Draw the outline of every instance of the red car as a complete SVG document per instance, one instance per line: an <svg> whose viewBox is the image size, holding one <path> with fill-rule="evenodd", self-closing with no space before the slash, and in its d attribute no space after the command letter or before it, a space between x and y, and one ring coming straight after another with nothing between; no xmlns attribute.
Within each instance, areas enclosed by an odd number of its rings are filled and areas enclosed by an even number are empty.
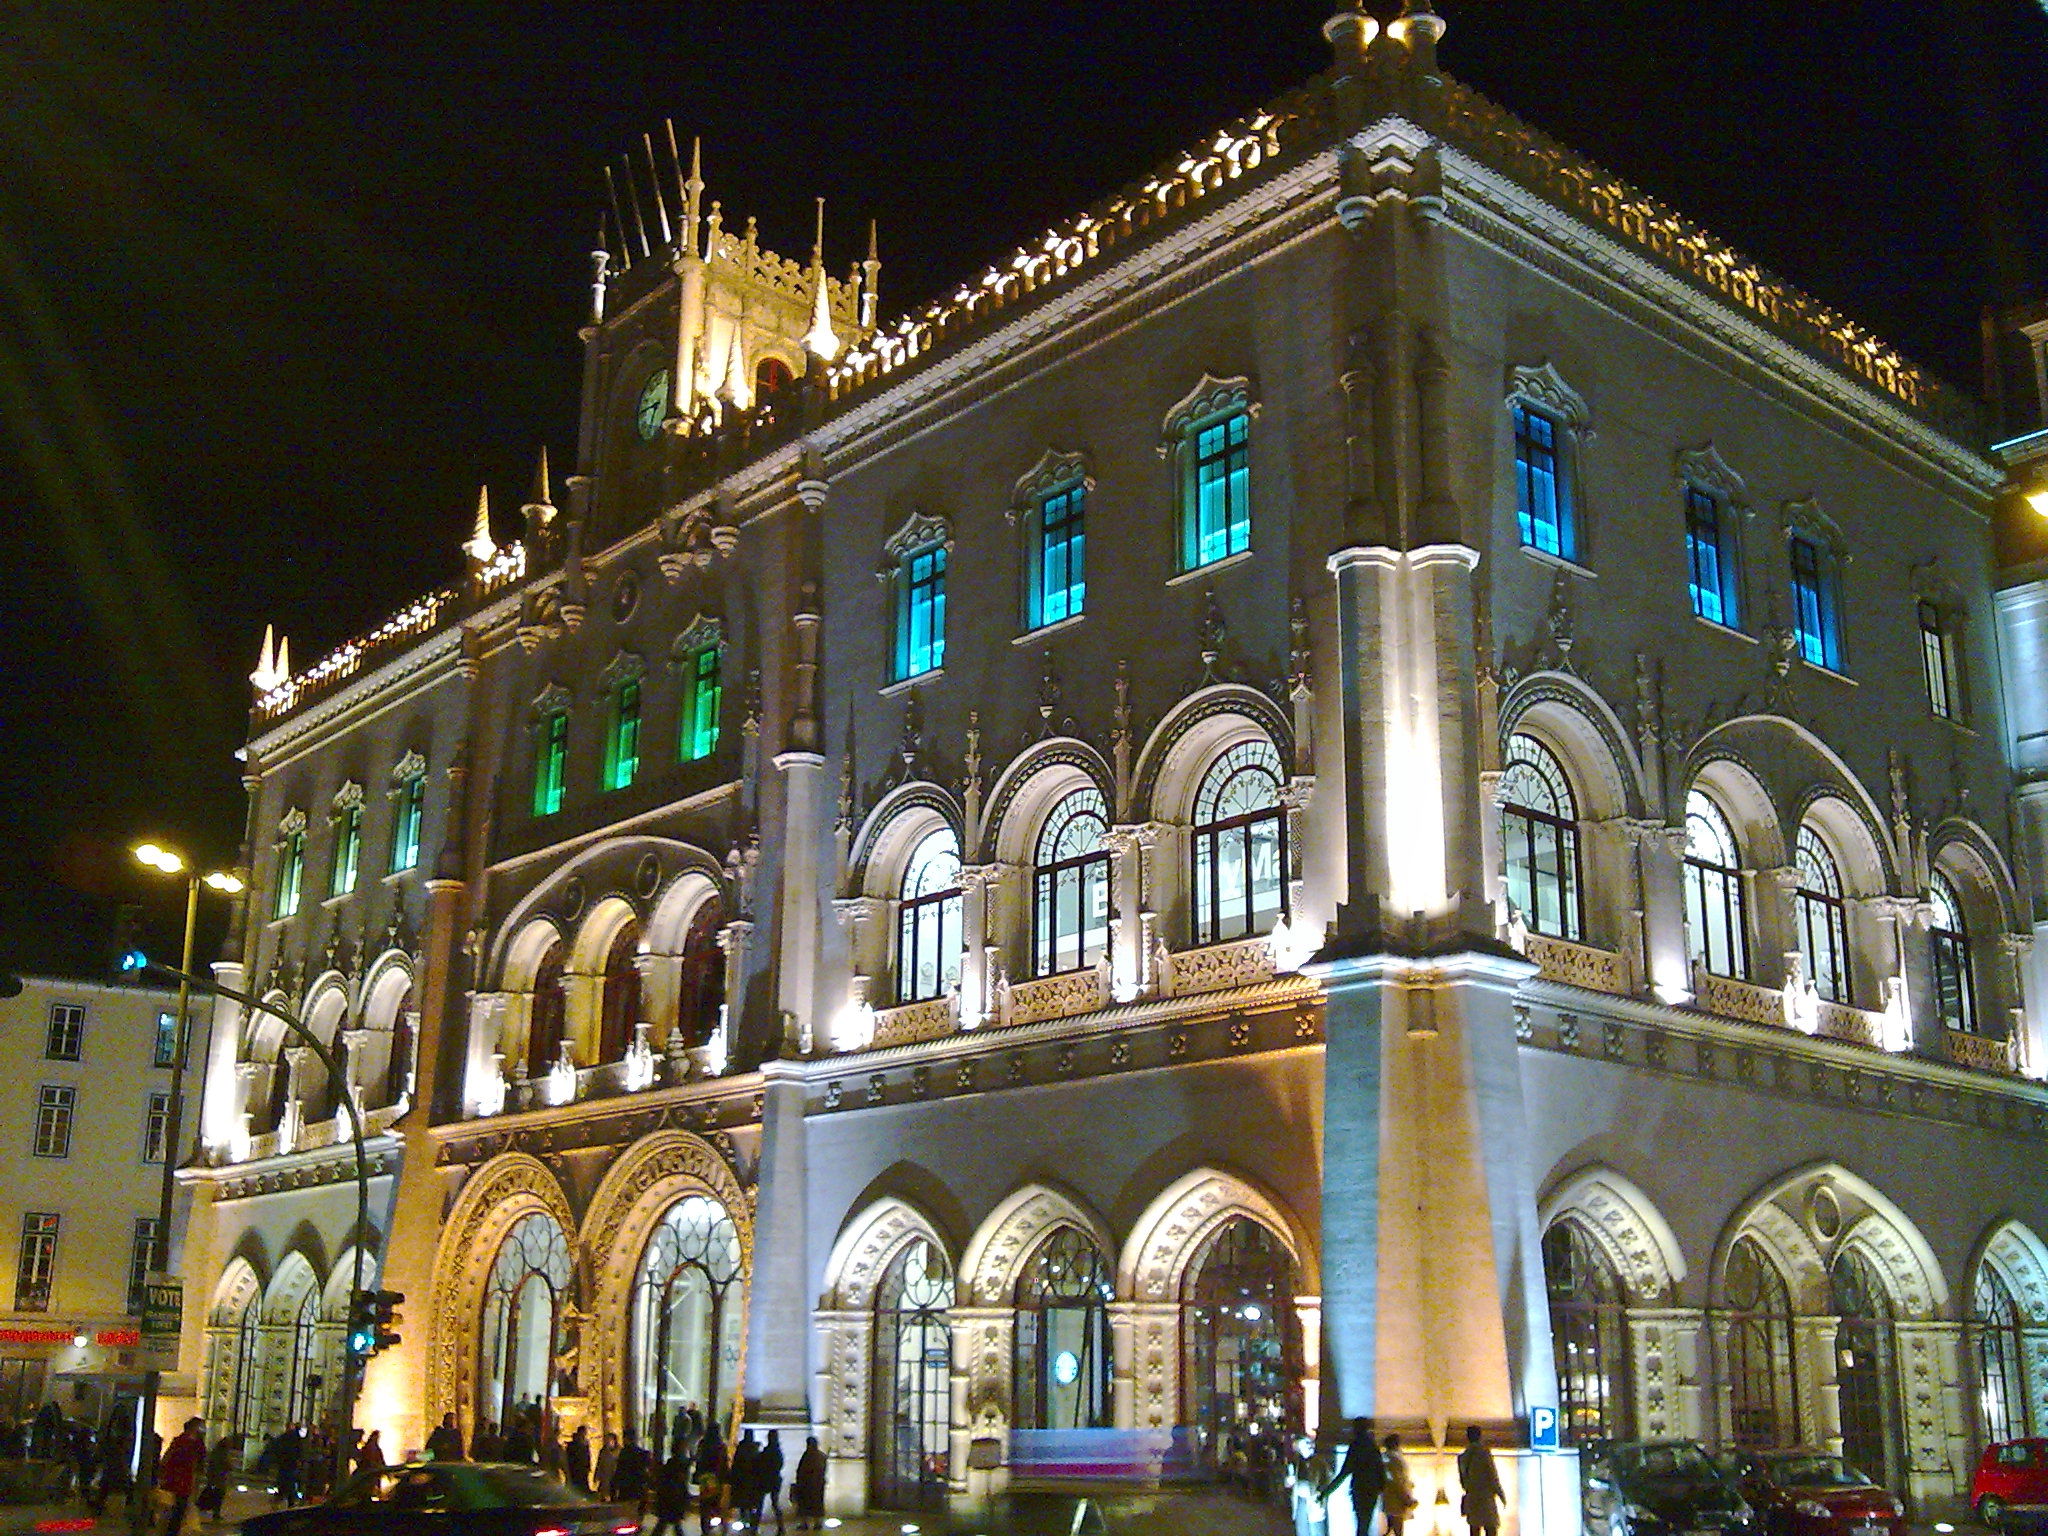
<svg viewBox="0 0 2048 1536"><path fill-rule="evenodd" d="M1731 1453L1727 1470L1737 1481L1744 1498L1756 1509L1766 1536L1908 1536L1904 1502L1835 1455L1812 1449Z"/></svg>
<svg viewBox="0 0 2048 1536"><path fill-rule="evenodd" d="M1998 1530L2004 1511L2014 1505L2048 1505L2048 1439L2035 1438L1994 1443L1986 1448L1971 1481L1970 1504L1981 1523Z"/></svg>

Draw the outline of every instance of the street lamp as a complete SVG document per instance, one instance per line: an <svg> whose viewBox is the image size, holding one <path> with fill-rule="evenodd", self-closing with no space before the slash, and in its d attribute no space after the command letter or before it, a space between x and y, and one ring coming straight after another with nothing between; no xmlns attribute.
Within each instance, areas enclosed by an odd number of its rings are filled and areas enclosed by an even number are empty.
<svg viewBox="0 0 2048 1536"><path fill-rule="evenodd" d="M162 1276L168 1273L175 1175L182 1121L184 1072L188 1046L189 981L181 973L163 1146L163 1162L151 1266L153 1272ZM215 871L202 874L195 869L188 875L180 973L192 971L198 894L202 885L222 895L239 894L245 887L243 880L233 872ZM132 849L137 861L163 875L175 877L191 869L186 858L153 842L143 842ZM154 1365L148 1375L145 1428L153 1428L162 1371Z"/></svg>

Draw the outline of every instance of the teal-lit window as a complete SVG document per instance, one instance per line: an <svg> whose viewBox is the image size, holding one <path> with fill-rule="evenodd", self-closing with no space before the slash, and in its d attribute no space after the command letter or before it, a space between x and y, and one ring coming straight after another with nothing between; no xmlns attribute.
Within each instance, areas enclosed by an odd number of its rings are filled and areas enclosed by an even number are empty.
<svg viewBox="0 0 2048 1536"><path fill-rule="evenodd" d="M335 843L333 860L330 872L330 897L348 895L355 887L359 870L362 833L363 808L359 803L343 808L335 818Z"/></svg>
<svg viewBox="0 0 2048 1536"><path fill-rule="evenodd" d="M300 904L304 862L305 836L304 831L294 831L287 835L280 847L273 912L277 918L288 918L296 914Z"/></svg>
<svg viewBox="0 0 2048 1536"><path fill-rule="evenodd" d="M1518 528L1523 546L1566 559L1576 559L1569 497L1558 444L1559 424L1551 415L1519 401L1511 405L1514 430Z"/></svg>
<svg viewBox="0 0 2048 1536"><path fill-rule="evenodd" d="M1187 503L1183 512L1183 568L1194 569L1244 551L1249 545L1249 413L1241 410L1195 427L1191 435L1192 463Z"/></svg>
<svg viewBox="0 0 2048 1536"><path fill-rule="evenodd" d="M425 774L419 774L402 781L396 793L396 807L390 868L393 873L415 868L419 861L425 782Z"/></svg>
<svg viewBox="0 0 2048 1536"><path fill-rule="evenodd" d="M716 750L719 742L722 695L720 649L713 643L698 649L684 663L685 688L681 703L678 757L685 762L709 758Z"/></svg>
<svg viewBox="0 0 2048 1536"><path fill-rule="evenodd" d="M1801 658L1813 665L1839 671L1841 663L1835 565L1828 551L1809 538L1795 535L1789 541L1789 560L1793 601L1795 638Z"/></svg>
<svg viewBox="0 0 2048 1536"><path fill-rule="evenodd" d="M564 798L568 716L563 710L547 714L541 725L535 763L533 809L535 816L547 816L560 811Z"/></svg>
<svg viewBox="0 0 2048 1536"><path fill-rule="evenodd" d="M629 679L619 684L614 694L603 766L602 787L609 791L629 786L636 775L639 757L638 747L641 712L640 684L637 680Z"/></svg>
<svg viewBox="0 0 2048 1536"><path fill-rule="evenodd" d="M1734 539L1729 510L1717 495L1698 486L1686 486L1686 533L1691 607L1696 616L1730 627L1740 626Z"/></svg>
<svg viewBox="0 0 2048 1536"><path fill-rule="evenodd" d="M1085 605L1085 484L1078 482L1046 495L1039 500L1034 534L1029 544L1029 584L1026 619L1027 626L1034 629L1080 615Z"/></svg>
<svg viewBox="0 0 2048 1536"><path fill-rule="evenodd" d="M939 669L944 664L947 550L943 544L934 544L904 555L898 570L898 595L895 629L895 678L900 681Z"/></svg>

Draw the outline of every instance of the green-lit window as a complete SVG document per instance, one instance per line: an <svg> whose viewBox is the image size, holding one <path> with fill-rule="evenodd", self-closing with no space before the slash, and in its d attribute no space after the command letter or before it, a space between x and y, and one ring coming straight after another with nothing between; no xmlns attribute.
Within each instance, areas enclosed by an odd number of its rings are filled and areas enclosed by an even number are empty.
<svg viewBox="0 0 2048 1536"><path fill-rule="evenodd" d="M1245 551L1249 545L1249 412L1241 409L1197 426L1191 432L1191 473L1183 509L1182 568L1194 569Z"/></svg>
<svg viewBox="0 0 2048 1536"><path fill-rule="evenodd" d="M713 643L696 650L684 663L685 688L681 704L678 749L680 760L687 762L708 758L716 751L719 739L722 690L719 647Z"/></svg>
<svg viewBox="0 0 2048 1536"><path fill-rule="evenodd" d="M629 786L636 775L639 757L638 744L641 709L640 683L629 678L619 684L614 694L603 766L602 787L609 791Z"/></svg>
<svg viewBox="0 0 2048 1536"><path fill-rule="evenodd" d="M273 911L276 918L290 918L299 910L304 861L305 835L303 831L293 831L286 836L280 847Z"/></svg>
<svg viewBox="0 0 2048 1536"><path fill-rule="evenodd" d="M533 811L536 816L547 816L560 811L564 796L568 717L566 711L553 711L545 717L540 727L534 774Z"/></svg>
<svg viewBox="0 0 2048 1536"><path fill-rule="evenodd" d="M391 871L395 873L415 868L419 861L425 781L425 774L417 774L401 782L396 793L396 812L393 835Z"/></svg>
<svg viewBox="0 0 2048 1536"><path fill-rule="evenodd" d="M1035 629L1071 618L1083 613L1085 601L1085 483L1076 482L1043 496L1038 503L1036 526L1027 548L1030 569L1026 619L1027 627Z"/></svg>
<svg viewBox="0 0 2048 1536"><path fill-rule="evenodd" d="M362 833L363 810L361 804L352 804L340 810L335 819L335 844L330 876L330 897L346 895L355 888L359 870Z"/></svg>

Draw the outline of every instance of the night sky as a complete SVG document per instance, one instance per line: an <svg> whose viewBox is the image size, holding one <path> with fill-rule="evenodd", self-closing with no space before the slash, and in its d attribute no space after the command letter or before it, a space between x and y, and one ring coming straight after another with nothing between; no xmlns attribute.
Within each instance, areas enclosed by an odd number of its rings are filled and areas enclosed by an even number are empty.
<svg viewBox="0 0 2048 1536"><path fill-rule="evenodd" d="M177 903L126 865L127 842L152 832L218 863L235 858L244 811L236 761L263 623L288 631L299 667L454 573L479 482L489 482L505 537L543 441L559 469L572 463L580 320L604 164L673 117L679 136L703 135L706 179L733 227L758 214L764 244L803 258L814 195L828 198L827 261L841 273L879 220L885 318L952 285L1024 239L1324 66L1325 0L821 3L714 0L589 4L9 0L0 6L0 678L0 967L78 973L102 963L115 902L145 899L166 950ZM1443 0L1445 69L1665 200L1960 385L1977 389L1980 307L2048 288L2048 15L2032 0L1808 4Z"/></svg>

